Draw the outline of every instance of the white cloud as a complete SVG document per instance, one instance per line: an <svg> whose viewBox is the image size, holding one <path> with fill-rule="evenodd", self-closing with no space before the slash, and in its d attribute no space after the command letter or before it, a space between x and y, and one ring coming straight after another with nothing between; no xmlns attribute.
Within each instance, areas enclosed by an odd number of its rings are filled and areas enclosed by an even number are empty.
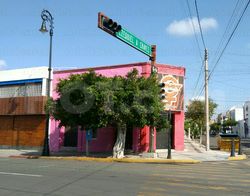
<svg viewBox="0 0 250 196"><path fill-rule="evenodd" d="M205 97L203 96L197 96L192 98L191 97L191 101L197 100L202 101L206 100L205 99Z"/></svg>
<svg viewBox="0 0 250 196"><path fill-rule="evenodd" d="M0 71L3 67L7 66L6 62L4 60L0 59Z"/></svg>
<svg viewBox="0 0 250 196"><path fill-rule="evenodd" d="M190 36L194 34L195 33L199 32L199 26L198 22L197 17L192 17L194 18L187 18L179 21L175 21L170 24L166 29L169 34L181 36ZM200 22L203 33L204 32L208 31L208 30L217 28L218 24L215 18L202 18Z"/></svg>

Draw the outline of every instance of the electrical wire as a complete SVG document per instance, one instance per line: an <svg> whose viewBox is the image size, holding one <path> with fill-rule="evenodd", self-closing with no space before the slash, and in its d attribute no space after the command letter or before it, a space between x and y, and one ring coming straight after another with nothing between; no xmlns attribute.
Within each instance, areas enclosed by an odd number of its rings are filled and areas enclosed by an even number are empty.
<svg viewBox="0 0 250 196"><path fill-rule="evenodd" d="M201 87L199 92L200 92L197 97L200 97L202 93L203 93L205 88L205 84L204 83Z"/></svg>
<svg viewBox="0 0 250 196"><path fill-rule="evenodd" d="M203 64L202 65L203 60L200 47L199 44L197 35L195 29L194 23L192 19L191 9L189 4L188 0L186 0L187 8L188 6L189 15L190 21L191 19L192 26L194 33L196 42L199 50L199 54L201 59L201 64L202 64L200 68L199 74L194 87L193 95L193 97L195 93L199 82L201 77Z"/></svg>
<svg viewBox="0 0 250 196"><path fill-rule="evenodd" d="M247 4L246 4L244 9L240 16L240 18L239 18L237 23L232 32L230 35L230 36L219 56L208 77L208 79L210 79L216 67L217 67L220 60L223 55L223 54L225 51L233 36L243 17L247 8L248 8L250 1L250 0L248 0Z"/></svg>
<svg viewBox="0 0 250 196"><path fill-rule="evenodd" d="M197 17L200 31L201 36L204 49L206 48L206 47L203 34L200 22L200 20L198 8L197 1L195 0L195 5Z"/></svg>
<svg viewBox="0 0 250 196"><path fill-rule="evenodd" d="M202 62L203 60L200 47L199 44L197 35L195 29L194 23L192 19L191 9L189 4L188 0L186 0L186 2L188 9L189 13L189 17L191 21L193 30L194 31L195 39L199 50L199 54L200 56Z"/></svg>
<svg viewBox="0 0 250 196"><path fill-rule="evenodd" d="M226 38L226 35L229 31L231 29L230 26L235 23L237 16L236 18L237 14L236 10L240 8L238 7L239 3L239 0L238 0L236 4L235 5L233 12L231 15L231 16L227 24L226 28L224 32L217 48L214 55L215 58L211 61L212 63L212 65L215 60L218 55L219 57L219 52L221 49Z"/></svg>

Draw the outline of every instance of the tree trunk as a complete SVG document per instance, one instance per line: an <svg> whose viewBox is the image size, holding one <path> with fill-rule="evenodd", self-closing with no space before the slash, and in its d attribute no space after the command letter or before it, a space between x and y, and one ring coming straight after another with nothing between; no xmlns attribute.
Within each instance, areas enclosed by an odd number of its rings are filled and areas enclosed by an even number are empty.
<svg viewBox="0 0 250 196"><path fill-rule="evenodd" d="M202 142L202 128L200 128L200 145Z"/></svg>
<svg viewBox="0 0 250 196"><path fill-rule="evenodd" d="M118 125L117 128L117 137L116 142L113 148L113 158L123 158L124 156L125 143L126 135L126 125Z"/></svg>

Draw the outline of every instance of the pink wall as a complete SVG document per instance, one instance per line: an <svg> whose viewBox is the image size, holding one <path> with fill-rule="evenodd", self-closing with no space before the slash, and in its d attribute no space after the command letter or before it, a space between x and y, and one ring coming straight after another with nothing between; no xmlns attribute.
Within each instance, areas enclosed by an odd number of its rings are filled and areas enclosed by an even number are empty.
<svg viewBox="0 0 250 196"><path fill-rule="evenodd" d="M180 111L182 112L176 112L174 115L174 122L173 139L173 144L172 144L175 150L184 150L184 111Z"/></svg>
<svg viewBox="0 0 250 196"><path fill-rule="evenodd" d="M124 76L131 70L135 67L139 72L139 74L146 77L150 77L151 67L149 62L144 62L142 63L138 63L121 65L100 67L94 67L95 72L103 75L108 77L112 77L117 75ZM96 140L91 141L89 152L111 151L115 140L115 133L114 129L110 128L104 128L100 129L99 128L98 137ZM133 150L136 152L147 152L149 149L149 127L145 126L147 127L141 128L135 128L133 134ZM180 112L175 112L174 138L173 145L175 149L179 150L183 150L184 146L184 111ZM63 143L64 135L64 128L58 128L58 123L53 120L51 121L50 136L50 147L51 151L58 151ZM86 72L91 68L85 69L79 69L60 71L54 71L53 82L53 91L52 95L54 99L58 98L58 94L55 92L56 86L60 79L68 78L72 74L80 74ZM185 70L183 67L179 67L162 64L157 64L158 72L165 74L171 74L181 76L185 76ZM85 132L81 131L78 131L78 151L85 151ZM155 144L154 148L156 148L156 136L155 139Z"/></svg>
<svg viewBox="0 0 250 196"><path fill-rule="evenodd" d="M105 128L101 128L97 130L97 138L90 141L89 142L89 152L112 152L115 140L116 132L115 134L115 129L111 127L107 127ZM78 143L77 148L79 152L86 152L86 131L84 130L79 129L78 132Z"/></svg>
<svg viewBox="0 0 250 196"><path fill-rule="evenodd" d="M126 76L126 74L130 71L135 68L137 69L140 75L144 73L144 71L146 71L144 67L148 66L147 65L147 63L137 63L133 64L129 64L112 66L99 67L95 67L82 69L66 70L62 71L54 71L53 82L53 97L54 99L58 97L58 96L55 90L56 88L56 86L59 81L59 79L64 79L68 77L73 74L81 74L86 72L90 70L91 69L95 70L95 72L102 75L107 77L122 76Z"/></svg>
<svg viewBox="0 0 250 196"><path fill-rule="evenodd" d="M63 127L60 128L59 125L59 121L55 121L52 117L50 120L50 135L49 139L50 139L49 141L50 145L50 150L55 152L59 151L60 147L63 145L64 137L65 128Z"/></svg>
<svg viewBox="0 0 250 196"><path fill-rule="evenodd" d="M185 69L186 68L182 67L163 64L157 64L156 66L158 70L158 73L167 74L172 74L178 76L185 76Z"/></svg>

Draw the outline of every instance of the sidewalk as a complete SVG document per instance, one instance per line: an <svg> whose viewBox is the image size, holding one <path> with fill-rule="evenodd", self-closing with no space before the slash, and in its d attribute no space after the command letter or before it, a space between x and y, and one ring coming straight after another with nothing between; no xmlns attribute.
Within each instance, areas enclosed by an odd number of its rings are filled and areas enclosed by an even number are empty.
<svg viewBox="0 0 250 196"><path fill-rule="evenodd" d="M113 162L128 162L133 163L137 162L142 163L199 163L205 161L217 161L238 160L242 160L248 158L244 155L237 155L237 152L235 152L236 157L230 157L230 152L227 152L215 150L206 151L204 146L200 145L200 144L193 141L185 138L185 151L179 151L171 150L171 159L167 159L168 152L167 149L156 150L156 153L154 153L154 158L147 157L147 153L137 154L131 154L127 155L122 159L113 159L110 154L96 154L90 153L90 156L86 157L84 153L72 152L65 152L51 153L50 157L41 157L41 151L35 150L26 150L4 149L0 149L0 157L25 158L39 158L54 159L75 160L90 161Z"/></svg>

